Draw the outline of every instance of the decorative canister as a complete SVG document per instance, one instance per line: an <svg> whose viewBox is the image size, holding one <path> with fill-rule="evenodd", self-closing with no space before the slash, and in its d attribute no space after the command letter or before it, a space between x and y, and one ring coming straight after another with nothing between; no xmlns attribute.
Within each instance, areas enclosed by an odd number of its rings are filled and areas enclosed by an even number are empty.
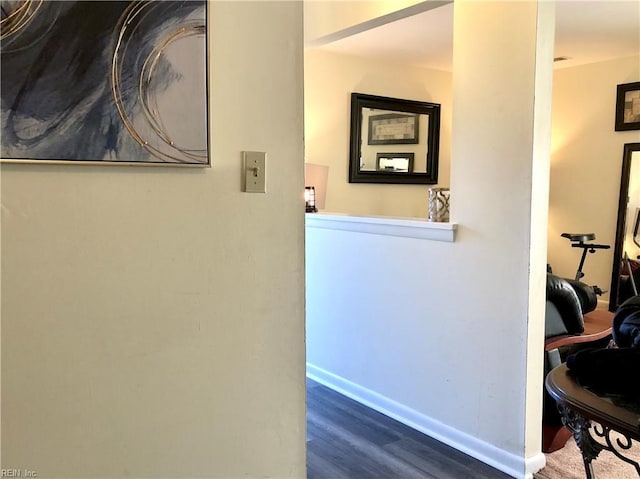
<svg viewBox="0 0 640 479"><path fill-rule="evenodd" d="M428 220L435 222L449 222L449 210L450 192L449 188L429 188L428 193Z"/></svg>

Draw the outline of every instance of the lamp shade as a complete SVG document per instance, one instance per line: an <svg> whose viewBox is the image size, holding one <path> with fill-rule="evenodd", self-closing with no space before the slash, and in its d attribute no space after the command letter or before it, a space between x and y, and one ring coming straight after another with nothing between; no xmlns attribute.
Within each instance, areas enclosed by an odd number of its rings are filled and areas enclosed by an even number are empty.
<svg viewBox="0 0 640 479"><path fill-rule="evenodd" d="M325 203L327 186L328 172L328 166L313 164L309 163L305 163L305 186L314 187L315 191L315 205L317 209L325 209Z"/></svg>

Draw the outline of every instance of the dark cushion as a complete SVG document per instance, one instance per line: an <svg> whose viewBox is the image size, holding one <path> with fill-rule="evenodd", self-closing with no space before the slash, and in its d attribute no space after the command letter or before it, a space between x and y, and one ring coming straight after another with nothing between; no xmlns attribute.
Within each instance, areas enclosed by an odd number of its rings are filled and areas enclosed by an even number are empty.
<svg viewBox="0 0 640 479"><path fill-rule="evenodd" d="M560 316L566 330L566 334L581 334L584 330L584 323L581 303L575 291L568 281L549 273L547 275L546 296L547 302L551 302ZM546 324L550 328L555 327L553 321L545 320ZM545 337L552 336L545 331Z"/></svg>
<svg viewBox="0 0 640 479"><path fill-rule="evenodd" d="M555 304L551 300L546 300L545 327L545 339L556 336L567 335L568 331L565 325L562 317Z"/></svg>
<svg viewBox="0 0 640 479"><path fill-rule="evenodd" d="M597 305L597 296L594 290L594 288L578 280L565 279L572 287L576 293L580 302L582 314L585 314L596 309Z"/></svg>
<svg viewBox="0 0 640 479"><path fill-rule="evenodd" d="M599 394L617 394L630 395L636 397L640 394L640 382L637 375L640 368L640 349L622 348L611 349L601 348L599 349L587 349L568 356L566 362L567 366L577 378L581 385L595 388Z"/></svg>
<svg viewBox="0 0 640 479"><path fill-rule="evenodd" d="M622 348L628 347L635 348L640 348L640 296L633 296L621 304L617 309L613 319L613 338L616 344Z"/></svg>

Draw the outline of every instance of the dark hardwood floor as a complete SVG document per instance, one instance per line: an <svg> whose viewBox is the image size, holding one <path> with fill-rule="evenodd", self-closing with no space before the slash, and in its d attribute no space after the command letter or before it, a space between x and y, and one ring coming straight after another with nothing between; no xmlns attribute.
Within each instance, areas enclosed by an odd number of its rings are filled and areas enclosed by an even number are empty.
<svg viewBox="0 0 640 479"><path fill-rule="evenodd" d="M510 476L394 420L308 379L307 384L307 479L506 479Z"/></svg>

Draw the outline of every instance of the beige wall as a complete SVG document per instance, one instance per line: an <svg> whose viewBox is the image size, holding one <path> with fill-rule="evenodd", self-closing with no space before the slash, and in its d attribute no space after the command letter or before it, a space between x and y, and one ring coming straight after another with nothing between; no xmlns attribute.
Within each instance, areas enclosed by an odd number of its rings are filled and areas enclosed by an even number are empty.
<svg viewBox="0 0 640 479"><path fill-rule="evenodd" d="M640 141L640 131L614 132L616 85L638 81L640 77L640 55L582 66L557 70L554 74L553 121L548 250L548 258L555 272L563 276L574 276L581 250L571 248L569 242L559 235L564 232L595 232L598 242L613 245L615 240L616 222L623 151L623 144ZM589 256L585 264L585 282L598 285L606 290L610 288L613 248Z"/></svg>
<svg viewBox="0 0 640 479"><path fill-rule="evenodd" d="M617 132L613 129L616 84L636 81L640 76L640 57L628 57L589 65L555 70L552 112L552 151L548 245L548 261L559 275L573 277L578 264L579 250L570 248L568 241L560 237L561 232L595 232L598 242L614 245L623 143L640 141L640 133L636 131ZM327 193L326 211L361 214L420 217L426 217L426 186L348 184L349 131L349 94L353 91L442 103L439 186L449 186L451 127L451 77L450 73L403 65L390 65L366 59L308 49L305 53L305 111L306 161L330 166ZM613 250L604 250L589 256L585 264L585 281L609 289ZM397 82L398 72L402 72L403 82Z"/></svg>
<svg viewBox="0 0 640 479"><path fill-rule="evenodd" d="M342 85L341 78L350 79L337 94L347 119L348 87L364 81L379 94L413 96L411 91L400 90L414 84L428 101L441 101L450 112L449 87L453 79L454 96L453 135L443 135L442 142L451 148L452 219L460 224L453 243L324 229L315 224L307 229L307 290L308 360L313 371L342 388L446 442L505 471L512 477L528 477L545 463L540 451L547 207L549 167L553 29L553 4L545 2L484 2L462 1L454 3L454 74L439 77L434 74L391 76L396 70L387 65L352 73L359 64L352 58L325 76ZM320 124L348 144L348 124ZM328 94L321 118L336 108ZM341 158L340 180L346 183L346 153ZM384 193L384 186L370 185L371 198ZM327 201L332 195L331 177Z"/></svg>
<svg viewBox="0 0 640 479"><path fill-rule="evenodd" d="M303 209L302 5L296 2L220 2L211 5L211 123L213 168L199 169L2 165L2 467L36 470L39 478L172 477L247 477L299 478L305 475ZM268 152L267 195L241 193L241 150L260 150Z"/></svg>
<svg viewBox="0 0 640 479"><path fill-rule="evenodd" d="M438 186L449 186L451 129L451 73L421 68L404 64L387 63L356 57L308 49L305 53L305 161L329 166L325 211L354 214L423 217L427 216L427 187L436 185L400 185L348 184L350 113L350 94L354 92L431 102L441 104L440 156Z"/></svg>
<svg viewBox="0 0 640 479"><path fill-rule="evenodd" d="M454 3L453 93L454 97L451 183L452 219L460 224L456 241L458 248L451 263L458 284L474 286L465 290L462 301L452 301L450 314L461 318L472 317L457 333L468 337L460 343L460 349L479 348L467 358L482 358L481 363L467 368L467 383L476 386L474 405L482 417L474 434L531 462L519 477L527 477L528 467L535 471L542 457L540 453L543 367L545 258L551 117L553 38L555 21L553 5L547 2L484 2L463 1ZM481 371L500 371L499 379Z"/></svg>

